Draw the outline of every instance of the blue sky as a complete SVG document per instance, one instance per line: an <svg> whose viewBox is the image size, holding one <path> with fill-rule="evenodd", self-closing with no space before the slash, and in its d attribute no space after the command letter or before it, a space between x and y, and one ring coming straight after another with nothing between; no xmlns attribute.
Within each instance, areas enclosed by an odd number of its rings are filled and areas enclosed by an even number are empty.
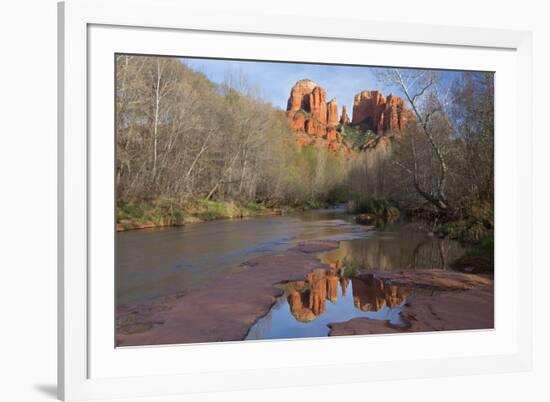
<svg viewBox="0 0 550 402"><path fill-rule="evenodd" d="M392 92L400 95L395 89L384 87L375 77L373 72L376 68L368 67L323 65L309 64L248 61L205 59L196 59L182 58L181 61L193 70L201 71L213 82L222 83L229 72L242 72L247 78L249 83L260 87L263 98L271 102L275 107L286 109L287 102L291 88L298 80L306 78L311 79L327 91L327 102L334 97L337 101L340 114L342 105L346 105L350 119L354 95L360 91L377 89L386 95ZM450 79L460 72L445 72L445 78Z"/></svg>

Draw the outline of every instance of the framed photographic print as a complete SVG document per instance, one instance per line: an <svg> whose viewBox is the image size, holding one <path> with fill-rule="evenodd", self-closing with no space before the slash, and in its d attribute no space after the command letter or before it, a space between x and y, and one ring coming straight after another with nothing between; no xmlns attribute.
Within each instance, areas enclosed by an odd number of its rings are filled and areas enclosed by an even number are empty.
<svg viewBox="0 0 550 402"><path fill-rule="evenodd" d="M70 0L60 4L59 173L59 393L64 400L168 395L181 393L526 370L531 366L531 34L524 32L359 21L330 21L298 16L218 15L185 9L177 0L107 1Z"/></svg>

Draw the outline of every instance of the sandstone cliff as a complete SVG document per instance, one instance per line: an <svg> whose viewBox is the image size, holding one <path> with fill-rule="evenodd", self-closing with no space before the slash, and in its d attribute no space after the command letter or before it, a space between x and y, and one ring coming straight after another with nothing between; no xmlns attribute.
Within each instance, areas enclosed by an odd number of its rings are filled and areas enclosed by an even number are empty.
<svg viewBox="0 0 550 402"><path fill-rule="evenodd" d="M350 122L349 117L347 113L347 109L345 105L343 105L342 108L342 112L340 120L340 124L345 125L349 124Z"/></svg>
<svg viewBox="0 0 550 402"><path fill-rule="evenodd" d="M337 102L333 99L327 103L326 98L326 90L307 78L299 81L292 87L287 105L287 114L288 120L291 126L296 132L296 139L297 143L304 146L309 145L325 146L330 150L335 152L342 150L347 153L351 151L349 146L343 139L341 135L336 128L340 121Z"/></svg>
<svg viewBox="0 0 550 402"><path fill-rule="evenodd" d="M336 103L335 99L332 99L327 105L327 125L329 126L333 126L333 127L339 124L338 107L337 103Z"/></svg>
<svg viewBox="0 0 550 402"><path fill-rule="evenodd" d="M297 143L303 146L312 145L323 146L334 152L342 150L348 155L354 153L351 146L341 134L346 126L352 127L360 133L374 132L375 137L364 142L360 148L354 144L355 149L371 149L381 147L388 147L391 140L396 137L399 133L414 117L410 110L406 107L404 100L398 96L390 94L386 97L379 90L363 91L355 95L351 122L345 105L343 105L341 115L338 115L338 105L335 99L326 102L327 95L326 91L312 80L304 79L299 81L292 87L287 105L287 117L291 127L295 130Z"/></svg>
<svg viewBox="0 0 550 402"><path fill-rule="evenodd" d="M402 98L391 94L386 97L375 89L374 91L363 91L355 95L353 107L352 124L358 125L364 130L372 130L376 135L381 135L389 131L400 130L404 128L408 122L412 120L413 116L406 106Z"/></svg>

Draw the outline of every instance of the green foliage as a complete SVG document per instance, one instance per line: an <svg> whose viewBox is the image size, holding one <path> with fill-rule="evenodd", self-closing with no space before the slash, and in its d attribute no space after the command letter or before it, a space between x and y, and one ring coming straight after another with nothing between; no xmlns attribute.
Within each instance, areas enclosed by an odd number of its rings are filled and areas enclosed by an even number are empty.
<svg viewBox="0 0 550 402"><path fill-rule="evenodd" d="M136 201L124 202L120 202L117 208L117 222L126 228L130 228L134 225L156 225L160 226L167 225L175 225L183 223L185 212L179 204L168 198L161 198L153 202L142 202Z"/></svg>
<svg viewBox="0 0 550 402"><path fill-rule="evenodd" d="M317 200L309 200L305 202L304 207L307 209L317 209L321 208L325 206L321 201Z"/></svg>
<svg viewBox="0 0 550 402"><path fill-rule="evenodd" d="M352 278L358 275L362 268L363 268L359 263L351 261L344 259L342 266L341 275L345 278Z"/></svg>
<svg viewBox="0 0 550 402"><path fill-rule="evenodd" d="M124 229L130 229L145 226L161 226L180 225L188 222L205 221L219 219L231 219L264 214L272 214L278 211L267 207L264 203L249 202L245 204L241 204L232 201L226 202L200 199L180 202L174 199L165 198L161 198L155 201L142 201L120 202L117 208L117 224Z"/></svg>
<svg viewBox="0 0 550 402"><path fill-rule="evenodd" d="M375 138L376 135L373 131L369 130L366 132L362 131L358 126L344 125L340 125L338 128L344 139L351 145L353 149L357 150L361 150L366 143L371 139Z"/></svg>
<svg viewBox="0 0 550 402"><path fill-rule="evenodd" d="M117 207L117 222L120 222L124 220L131 219L140 219L144 217L144 212L140 203L132 202L121 202Z"/></svg>
<svg viewBox="0 0 550 402"><path fill-rule="evenodd" d="M226 203L208 200L201 200L194 201L188 210L191 215L198 218L202 220L211 220L225 218L223 217L232 218L238 216L238 208L232 203Z"/></svg>
<svg viewBox="0 0 550 402"><path fill-rule="evenodd" d="M269 209L264 203L258 202L249 202L244 205L245 210L249 211L251 213L260 213L269 211Z"/></svg>
<svg viewBox="0 0 550 402"><path fill-rule="evenodd" d="M372 214L381 217L399 217L399 210L391 201L384 199L375 199L362 194L353 194L351 202L351 212L355 214Z"/></svg>
<svg viewBox="0 0 550 402"><path fill-rule="evenodd" d="M466 204L461 208L459 218L440 224L436 230L439 235L473 244L481 241L492 235L494 228L494 212L492 202L479 202L475 202Z"/></svg>
<svg viewBox="0 0 550 402"><path fill-rule="evenodd" d="M494 270L494 237L492 233L482 238L478 241L468 246L464 255L451 263L451 268L458 270L471 273L492 273Z"/></svg>
<svg viewBox="0 0 550 402"><path fill-rule="evenodd" d="M349 200L350 194L348 186L343 184L336 186L331 190L327 193L326 200L328 204L333 205L341 204L346 202Z"/></svg>
<svg viewBox="0 0 550 402"><path fill-rule="evenodd" d="M157 221L160 221L161 225L172 225L179 224L183 223L183 219L185 214L181 207L171 199L167 198L160 198L154 205L152 212Z"/></svg>
<svg viewBox="0 0 550 402"><path fill-rule="evenodd" d="M313 206L320 206L342 200L342 196L345 192L347 173L348 169L346 157L339 153L334 153L323 147L310 146L306 147L300 147L293 143L286 151L285 155L279 167L279 191L281 195L279 203L283 205L302 206L309 209Z"/></svg>
<svg viewBox="0 0 550 402"><path fill-rule="evenodd" d="M480 240L467 249L467 255L485 255L489 256L494 255L494 238L493 233L484 237Z"/></svg>

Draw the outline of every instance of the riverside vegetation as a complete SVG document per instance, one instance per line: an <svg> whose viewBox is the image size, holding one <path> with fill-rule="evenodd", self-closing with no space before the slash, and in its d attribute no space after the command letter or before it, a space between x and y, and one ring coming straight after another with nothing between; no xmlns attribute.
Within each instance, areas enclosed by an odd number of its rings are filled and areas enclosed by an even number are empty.
<svg viewBox="0 0 550 402"><path fill-rule="evenodd" d="M379 69L377 76L379 83L395 89L399 96L358 88L351 120L344 107L340 116L335 100L326 101L326 91L311 80L301 80L292 88L286 111L275 108L262 97L261 87L253 86L241 72L228 73L224 84L213 83L202 73L191 69L176 58L118 55L116 59L116 152L117 230L173 225L216 219L280 213L291 210L313 208L349 201L353 212L388 217L402 216L422 220L435 235L456 238L471 245L469 255L492 255L494 181L493 176L493 75L489 73L463 72L455 82L446 82L436 70Z"/></svg>
<svg viewBox="0 0 550 402"><path fill-rule="evenodd" d="M223 86L214 84L203 75L188 68L176 59L168 58L121 56L117 57L117 168L116 172L117 194L117 221L119 229L153 225L181 224L189 220L238 217L282 209L318 207L330 201L335 201L345 180L348 162L343 155L321 148L303 148L296 145L293 131L287 122L285 113L274 108L260 97L259 92L250 87L242 75L232 75Z"/></svg>

